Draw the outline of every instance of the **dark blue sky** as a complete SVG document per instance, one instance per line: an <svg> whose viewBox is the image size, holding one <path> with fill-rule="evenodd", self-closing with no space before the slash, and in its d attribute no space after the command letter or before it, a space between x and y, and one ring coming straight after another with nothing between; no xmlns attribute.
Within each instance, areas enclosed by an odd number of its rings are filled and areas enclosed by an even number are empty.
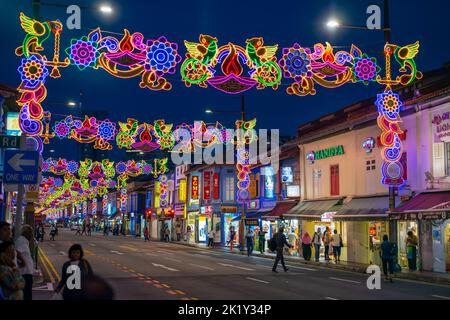
<svg viewBox="0 0 450 320"><path fill-rule="evenodd" d="M146 38L156 38L163 34L171 41L179 43L183 58L185 51L183 40L197 41L200 33L211 34L219 39L219 45L231 42L245 46L245 39L255 36L263 36L267 45L278 43L280 48L277 57L281 56L281 48L297 42L304 46L311 46L315 43L329 41L332 45L343 46L355 44L365 52L379 56L383 46L383 32L340 29L332 33L323 26L329 16L335 16L348 25L365 25L367 6L374 2L365 0L275 1L232 0L224 1L205 0L193 1L178 0L168 1L135 1L115 0L109 2L114 6L115 14L112 18L105 18L96 13L83 11L82 28L99 28L120 33L126 27L132 32L142 32ZM205 108L230 109L240 110L240 98L225 94L212 88L204 89L196 87L186 88L178 72L170 77L174 89L168 92L156 92L139 88L139 78L129 79L114 78L101 69L80 71L74 67L61 69L62 79L47 79L48 95L46 102L64 102L71 99L78 99L79 91L83 91L83 109L88 110L109 110L111 120L125 120L128 116L148 122L161 118L175 124L197 120L213 121L217 119L228 125L232 124L232 116L221 114L216 118L204 113ZM279 128L282 134L295 136L298 125L343 107L353 102L376 95L378 85L349 84L339 89L317 88L317 95L306 97L289 96L285 91L286 86L281 86L276 92L269 88L262 90L246 91L246 107L251 116L257 116L259 128ZM392 42L403 45L412 43L418 39L421 43L421 52L416 60L420 70L425 71L440 67L445 62L450 60L450 45L448 41L449 20L448 13L450 6L447 1L431 0L391 0L391 14ZM0 60L0 82L15 87L19 84L17 69L20 59L14 55L14 49L21 44L24 34L18 20L20 10L32 16L31 0L9 1L1 0L0 21L2 40ZM63 8L42 7L40 15L48 19L59 19L65 23L67 16ZM68 46L71 38L77 38L89 32L85 30L64 30L62 39L61 52ZM68 114L72 111L67 107L43 104L45 109L49 109L54 113ZM56 148L69 157L67 148L59 142L54 142ZM93 4L97 1L75 1L71 4ZM49 2L65 2L57 0L49 0Z"/></svg>

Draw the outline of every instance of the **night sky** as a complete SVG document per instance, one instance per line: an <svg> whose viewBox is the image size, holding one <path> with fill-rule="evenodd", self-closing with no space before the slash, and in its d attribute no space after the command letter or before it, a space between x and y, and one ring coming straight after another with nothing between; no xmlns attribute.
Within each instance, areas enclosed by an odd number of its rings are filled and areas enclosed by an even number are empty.
<svg viewBox="0 0 450 320"><path fill-rule="evenodd" d="M199 33L209 34L218 38L220 45L230 42L243 46L247 38L263 35L266 45L279 44L277 58L281 58L281 48L297 42L303 46L311 46L316 43L328 41L334 46L349 46L353 43L370 55L376 55L379 59L383 45L383 32L342 29L331 31L324 26L330 15L349 25L365 25L367 6L374 2L365 0L275 1L215 1L211 0L193 1L135 1L116 0L108 1L114 8L114 15L107 18L93 11L82 11L82 28L94 28L98 26L107 31L122 32L125 27L132 32L142 32L146 38L157 38L164 34L170 41L179 43L179 51L184 59L185 50L183 40L197 42ZM218 120L231 127L234 117L230 114L210 115L204 113L205 108L212 108L238 111L240 107L240 97L225 94L211 87L204 89L194 86L187 88L181 80L178 67L176 74L168 76L174 87L170 92L157 92L139 88L140 78L124 79L115 78L101 69L79 71L74 65L60 70L62 75L60 79L47 78L48 96L44 108L55 114L76 114L81 112L58 104L79 99L79 91L83 92L82 107L85 112L96 110L108 110L110 120L125 121L128 116L147 122L162 118L171 123L192 122L197 119L211 122ZM285 92L287 81L283 79L283 84L276 92L270 88L263 90L253 89L245 93L246 105L249 116L257 116L259 128L279 128L282 135L296 135L296 130L299 125L364 98L375 96L379 85L348 84L338 89L328 89L317 86L317 95L306 97L290 96ZM425 71L441 67L443 63L450 60L450 44L448 40L450 25L448 1L428 0L391 0L391 14L392 42L404 45L420 40L421 51L416 61L420 70ZM15 87L20 83L17 68L21 58L14 56L14 49L21 44L25 34L19 25L19 12L32 16L31 0L2 0L0 14L2 40L0 62L0 83ZM67 16L65 9L43 6L40 15L48 20L59 19L65 23ZM58 155L72 158L74 142L64 143L53 139L51 148L56 149ZM78 38L90 32L86 30L66 30L62 33L61 52L69 45L71 38ZM100 3L95 1L66 1L81 5ZM53 47L53 39L46 42L47 48ZM49 0L48 2L65 2L58 0Z"/></svg>

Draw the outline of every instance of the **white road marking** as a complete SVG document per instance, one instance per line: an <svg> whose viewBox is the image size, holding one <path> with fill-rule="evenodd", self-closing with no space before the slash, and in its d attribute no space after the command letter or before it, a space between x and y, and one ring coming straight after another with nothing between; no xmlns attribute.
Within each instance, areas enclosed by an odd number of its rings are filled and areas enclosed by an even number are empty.
<svg viewBox="0 0 450 320"><path fill-rule="evenodd" d="M89 243L90 246L95 247L97 246L93 243Z"/></svg>
<svg viewBox="0 0 450 320"><path fill-rule="evenodd" d="M433 297L446 300L450 300L450 297L443 296L437 295L432 295L432 297Z"/></svg>
<svg viewBox="0 0 450 320"><path fill-rule="evenodd" d="M190 264L191 266L195 266L201 268L209 270L215 270L215 269L208 267L200 265L194 264Z"/></svg>
<svg viewBox="0 0 450 320"><path fill-rule="evenodd" d="M127 249L132 251L135 252L139 251L139 250L133 247L122 245L120 246L118 246L124 249Z"/></svg>
<svg viewBox="0 0 450 320"><path fill-rule="evenodd" d="M158 255L150 253L146 253L146 255L151 256L158 256Z"/></svg>
<svg viewBox="0 0 450 320"><path fill-rule="evenodd" d="M255 269L248 268L232 265L230 264L218 263L219 265L231 267L240 269L250 271L255 271Z"/></svg>
<svg viewBox="0 0 450 320"><path fill-rule="evenodd" d="M48 244L52 247L55 247L55 244Z"/></svg>
<svg viewBox="0 0 450 320"><path fill-rule="evenodd" d="M292 268L303 270L312 271L317 271L317 269L315 269L304 267L295 266L286 264L287 267Z"/></svg>
<svg viewBox="0 0 450 320"><path fill-rule="evenodd" d="M269 282L262 280L249 277L246 277L246 279L262 283L269 284Z"/></svg>
<svg viewBox="0 0 450 320"><path fill-rule="evenodd" d="M153 266L156 267L160 267L167 270L171 271L178 272L179 270L172 268L166 266L161 264L152 263Z"/></svg>
<svg viewBox="0 0 450 320"><path fill-rule="evenodd" d="M160 250L156 251L162 253L163 253L171 255L172 255L175 253Z"/></svg>
<svg viewBox="0 0 450 320"><path fill-rule="evenodd" d="M361 284L361 282L357 281L350 280L338 278L333 277L329 277L329 279L340 281L352 283L359 284Z"/></svg>
<svg viewBox="0 0 450 320"><path fill-rule="evenodd" d="M63 251L60 251L59 253L64 256L67 254Z"/></svg>
<svg viewBox="0 0 450 320"><path fill-rule="evenodd" d="M114 250L110 250L111 253L115 253L119 255L122 255L125 254L118 251Z"/></svg>
<svg viewBox="0 0 450 320"><path fill-rule="evenodd" d="M52 283L48 283L45 285L31 288L33 289L31 290L42 291L54 291L54 288Z"/></svg>
<svg viewBox="0 0 450 320"><path fill-rule="evenodd" d="M164 257L164 259L173 261L178 262L183 262L180 260L168 257Z"/></svg>
<svg viewBox="0 0 450 320"><path fill-rule="evenodd" d="M215 253L211 252L199 251L197 252L201 254L205 254L219 256L220 254Z"/></svg>
<svg viewBox="0 0 450 320"><path fill-rule="evenodd" d="M339 299L331 297L325 297L325 299L330 300L339 300Z"/></svg>

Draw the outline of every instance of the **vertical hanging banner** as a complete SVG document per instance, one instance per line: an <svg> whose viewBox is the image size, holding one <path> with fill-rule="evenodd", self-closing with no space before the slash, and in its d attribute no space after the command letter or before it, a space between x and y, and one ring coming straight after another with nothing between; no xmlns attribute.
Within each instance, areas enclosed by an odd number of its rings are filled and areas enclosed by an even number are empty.
<svg viewBox="0 0 450 320"><path fill-rule="evenodd" d="M219 175L218 173L214 173L213 176L213 196L215 200L219 199L220 198L219 191Z"/></svg>
<svg viewBox="0 0 450 320"><path fill-rule="evenodd" d="M203 196L204 200L210 200L211 198L211 172L207 171L203 173Z"/></svg>
<svg viewBox="0 0 450 320"><path fill-rule="evenodd" d="M178 198L180 202L186 202L186 193L187 195L186 188L186 180L185 178L180 180L179 193Z"/></svg>
<svg viewBox="0 0 450 320"><path fill-rule="evenodd" d="M199 177L197 176L192 176L191 183L191 199L198 199L199 197Z"/></svg>

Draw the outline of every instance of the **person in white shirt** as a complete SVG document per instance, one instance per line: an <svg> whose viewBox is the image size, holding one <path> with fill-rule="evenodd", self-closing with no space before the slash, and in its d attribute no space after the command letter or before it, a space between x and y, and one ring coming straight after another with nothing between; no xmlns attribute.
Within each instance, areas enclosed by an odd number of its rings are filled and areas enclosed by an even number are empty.
<svg viewBox="0 0 450 320"><path fill-rule="evenodd" d="M32 300L33 275L34 269L34 264L30 249L30 241L33 241L33 231L30 225L22 225L22 236L18 237L15 243L16 250L19 252L25 264L24 266L19 269L23 278L25 279L25 286L23 290L24 294L24 300Z"/></svg>
<svg viewBox="0 0 450 320"><path fill-rule="evenodd" d="M312 241L315 249L315 261L318 262L319 262L320 257L320 253L322 234L320 229L319 227L315 233L314 233Z"/></svg>
<svg viewBox="0 0 450 320"><path fill-rule="evenodd" d="M342 239L340 233L339 235L337 230L334 230L334 233L332 237L332 242L333 252L335 263L341 262L340 261L341 250L342 244Z"/></svg>
<svg viewBox="0 0 450 320"><path fill-rule="evenodd" d="M215 233L214 229L211 229L208 234L209 239L208 243L208 247L212 247L213 245L215 234Z"/></svg>

